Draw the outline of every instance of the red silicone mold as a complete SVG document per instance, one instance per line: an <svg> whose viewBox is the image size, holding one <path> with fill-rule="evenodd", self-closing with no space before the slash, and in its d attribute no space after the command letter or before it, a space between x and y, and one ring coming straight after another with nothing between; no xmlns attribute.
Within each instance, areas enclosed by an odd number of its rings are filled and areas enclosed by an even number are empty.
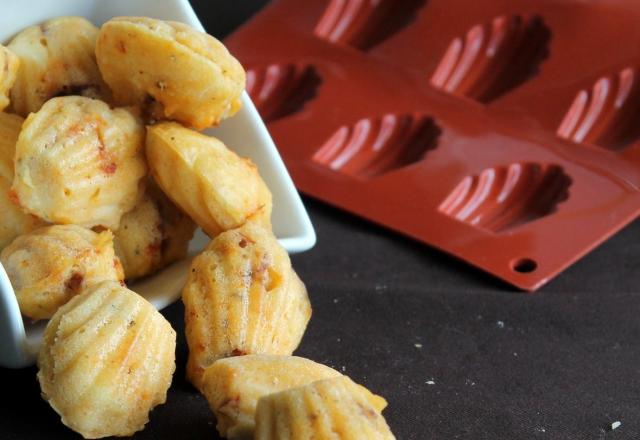
<svg viewBox="0 0 640 440"><path fill-rule="evenodd" d="M306 193L450 253L525 290L534 291L637 216L640 211L640 52L640 2L629 0L588 1L578 0L309 0L275 0L225 42L248 69L247 88L274 137L298 187Z"/></svg>

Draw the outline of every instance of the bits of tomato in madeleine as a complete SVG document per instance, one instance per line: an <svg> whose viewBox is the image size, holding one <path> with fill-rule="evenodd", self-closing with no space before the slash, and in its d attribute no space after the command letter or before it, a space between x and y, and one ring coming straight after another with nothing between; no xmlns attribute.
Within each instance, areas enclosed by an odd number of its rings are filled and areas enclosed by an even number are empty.
<svg viewBox="0 0 640 440"><path fill-rule="evenodd" d="M92 285L109 280L120 281L124 278L122 268L114 252L111 231L104 231L99 233L74 225L56 225L41 228L17 238L0 253L0 260L8 275L16 295L22 315L34 319L46 319L51 317L59 307Z"/></svg>
<svg viewBox="0 0 640 440"><path fill-rule="evenodd" d="M111 109L103 101L77 96L52 98L36 113L31 114L24 123L16 145L15 158L15 175L12 188L21 206L24 210L49 222L63 224L77 224L88 227L101 226L117 229L121 216L135 207L144 190L142 180L147 170L144 155L144 128L138 119L127 109Z"/></svg>
<svg viewBox="0 0 640 440"><path fill-rule="evenodd" d="M173 262L186 257L189 243L193 235L195 228L193 221L176 207L154 184L149 183L144 196L134 209L123 216L119 227L114 233L114 245L116 253L122 263L126 279L131 279L151 274Z"/></svg>

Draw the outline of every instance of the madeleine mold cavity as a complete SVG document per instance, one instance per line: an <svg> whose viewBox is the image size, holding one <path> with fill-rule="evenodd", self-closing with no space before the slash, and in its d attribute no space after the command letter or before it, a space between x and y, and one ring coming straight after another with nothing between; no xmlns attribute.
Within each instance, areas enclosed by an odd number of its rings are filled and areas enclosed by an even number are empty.
<svg viewBox="0 0 640 440"><path fill-rule="evenodd" d="M361 49L368 49L380 43L395 33L400 31L414 20L417 12L424 4L426 0L330 0L323 14L315 26L314 33L317 37L339 44L348 45Z"/></svg>
<svg viewBox="0 0 640 440"><path fill-rule="evenodd" d="M333 134L313 156L313 160L331 169L345 174L364 179L372 178L412 164L421 160L428 151L435 148L441 131L432 118L423 115L403 114L387 114L381 117L361 119L352 126L343 126L336 130Z"/></svg>
<svg viewBox="0 0 640 440"><path fill-rule="evenodd" d="M315 68L309 65L299 65L286 63L280 64L275 63L262 67L247 69L247 81L246 88L260 114L265 122L272 122L283 117L291 115L302 109L306 102L314 98L321 83L321 79Z"/></svg>
<svg viewBox="0 0 640 440"><path fill-rule="evenodd" d="M449 46L431 77L430 83L434 87L455 95L464 96L485 103L495 99L535 75L541 62L548 56L548 46L551 33L539 16L525 17L518 15L501 15L491 21L473 26L464 36L455 38Z"/></svg>
<svg viewBox="0 0 640 440"><path fill-rule="evenodd" d="M639 82L640 2L636 0L597 1L579 0L272 0L261 12L224 41L248 70L248 90L266 121L300 191L448 253L527 291L535 291L640 215L640 86Z"/></svg>
<svg viewBox="0 0 640 440"><path fill-rule="evenodd" d="M503 232L554 213L560 203L568 199L571 179L558 165L543 165L532 163L515 163L507 166L485 169L478 175L465 177L456 187L439 207L440 212L465 223L496 233Z"/></svg>
<svg viewBox="0 0 640 440"><path fill-rule="evenodd" d="M629 67L622 70L616 75L602 77L596 81L590 90L582 90L578 93L557 130L557 136L578 143L589 143L613 150L622 149L639 138L640 134L640 89L637 70Z"/></svg>

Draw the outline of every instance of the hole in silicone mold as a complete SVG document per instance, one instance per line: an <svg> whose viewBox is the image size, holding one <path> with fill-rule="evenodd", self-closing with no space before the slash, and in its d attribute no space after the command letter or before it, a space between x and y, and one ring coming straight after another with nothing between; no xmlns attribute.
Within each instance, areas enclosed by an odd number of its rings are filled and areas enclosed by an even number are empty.
<svg viewBox="0 0 640 440"><path fill-rule="evenodd" d="M536 261L529 258L523 258L515 260L511 263L511 267L513 271L520 273L524 273L524 274L533 272L537 269L537 265Z"/></svg>
<svg viewBox="0 0 640 440"><path fill-rule="evenodd" d="M435 148L441 131L432 118L422 115L389 113L377 118L365 118L360 120L352 126L343 126L336 131L313 156L313 160L336 171L363 179L372 178L409 165L421 160L428 151Z"/></svg>
<svg viewBox="0 0 640 440"><path fill-rule="evenodd" d="M480 175L468 176L462 180L439 207L439 211L464 223L496 233L500 233L554 213L560 203L568 199L571 179L559 165L543 165L535 163L514 163L507 166L485 169Z"/></svg>
<svg viewBox="0 0 640 440"><path fill-rule="evenodd" d="M321 79L314 67L309 65L302 66L293 64L272 64L264 67L255 68L247 70L247 91L265 122L270 122L295 113L301 110L307 102L316 96L317 89L321 83Z"/></svg>
<svg viewBox="0 0 640 440"><path fill-rule="evenodd" d="M317 24L314 30L314 34L319 37L335 43L349 45L365 50L369 49L393 35L414 21L418 10L425 5L426 0L331 0Z"/></svg>
<svg viewBox="0 0 640 440"><path fill-rule="evenodd" d="M523 17L519 15L497 16L492 21L473 26L465 36L455 38L450 44L430 80L432 86L452 94L468 97L484 103L490 102L526 81L536 74L542 61L548 57L551 32L539 16Z"/></svg>
<svg viewBox="0 0 640 440"><path fill-rule="evenodd" d="M613 150L621 150L640 138L640 125L638 121L640 114L640 83L637 70L627 67L616 75L600 77L589 90L582 90L578 93L563 119L557 130L557 136L578 143L589 143Z"/></svg>

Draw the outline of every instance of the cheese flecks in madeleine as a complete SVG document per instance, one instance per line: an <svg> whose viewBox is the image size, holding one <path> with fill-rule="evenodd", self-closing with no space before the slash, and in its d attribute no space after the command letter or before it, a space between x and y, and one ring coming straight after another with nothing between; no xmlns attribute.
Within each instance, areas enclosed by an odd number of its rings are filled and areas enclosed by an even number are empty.
<svg viewBox="0 0 640 440"><path fill-rule="evenodd" d="M20 65L14 86L11 91L11 100L13 111L25 117L30 113L38 111L45 102L53 97L67 95L80 95L109 99L109 92L101 77L95 58L95 44L99 29L85 19L80 17L59 17L25 29L15 36L7 46L20 58Z"/></svg>
<svg viewBox="0 0 640 440"><path fill-rule="evenodd" d="M106 22L100 30L96 46L97 62L105 81L111 88L118 103L128 105L138 104L146 109L155 119L170 119L198 129L216 125L222 120L235 114L241 107L240 97L245 86L245 72L240 64L219 41L213 37L181 23L141 17L117 17Z"/></svg>
<svg viewBox="0 0 640 440"><path fill-rule="evenodd" d="M270 230L249 220L244 226L221 234L211 241L205 250L193 260L182 296L185 308L185 332L189 350L187 377L197 388L201 388L203 371L217 359L231 356L249 354L272 354L289 355L298 347L311 315L311 308L305 287L292 268L288 255L275 238Z"/></svg>
<svg viewBox="0 0 640 440"><path fill-rule="evenodd" d="M372 397L385 401L381 397L364 393L363 389L346 376L340 377L320 380L304 386L268 395L259 399L255 419L255 440L329 440L339 438L345 440L388 440L395 439L382 415L371 402Z"/></svg>
<svg viewBox="0 0 640 440"><path fill-rule="evenodd" d="M56 225L41 228L17 238L0 253L0 259L10 279L23 315L33 319L46 319L51 317L59 307L94 284L110 280L119 281L123 279L123 272L119 262L115 255L112 242L112 234L109 230L99 233L74 225Z"/></svg>
<svg viewBox="0 0 640 440"><path fill-rule="evenodd" d="M265 223L269 224L272 205L271 193L260 176L256 167L250 160L240 157L215 138L204 135L175 123L163 123L148 127L146 145L147 157L152 175L162 190L208 234L212 237L224 231L239 227L250 217L259 212Z"/></svg>
<svg viewBox="0 0 640 440"><path fill-rule="evenodd" d="M42 222L34 216L24 213L15 201L10 189L14 176L14 161L15 147L21 128L23 122L22 118L16 115L0 112L0 251L19 235L26 233L42 225Z"/></svg>
<svg viewBox="0 0 640 440"><path fill-rule="evenodd" d="M74 298L58 310L46 327L38 359L38 378L43 396L61 417L63 423L86 438L100 438L110 436L128 436L143 429L153 408L165 401L175 367L176 333L160 313L146 300L117 282L104 282L93 287L83 294Z"/></svg>
<svg viewBox="0 0 640 440"><path fill-rule="evenodd" d="M84 97L70 96L50 99L37 113L31 114L25 121L16 145L13 190L20 206L26 211L52 223L67 224L73 223L88 227L101 226L117 229L122 215L133 209L143 192L142 179L147 171L144 156L144 128L136 117L127 109L111 109L104 102Z"/></svg>
<svg viewBox="0 0 640 440"><path fill-rule="evenodd" d="M0 111L4 110L10 103L9 94L12 87L16 79L17 74L20 62L18 57L6 47L0 44Z"/></svg>
<svg viewBox="0 0 640 440"><path fill-rule="evenodd" d="M195 230L195 225L191 219L183 213L153 184L148 184L144 196L134 209L123 216L119 227L114 233L114 244L116 253L124 268L125 277L129 279L148 275L187 255L188 245Z"/></svg>
<svg viewBox="0 0 640 440"><path fill-rule="evenodd" d="M342 376L339 372L331 368L304 358L293 356L263 355L246 355L217 360L204 371L202 391L216 417L218 430L221 436L230 439L253 439L256 406L260 398L270 394L305 385L318 380ZM384 400L361 388L371 405L380 413L386 404Z"/></svg>

